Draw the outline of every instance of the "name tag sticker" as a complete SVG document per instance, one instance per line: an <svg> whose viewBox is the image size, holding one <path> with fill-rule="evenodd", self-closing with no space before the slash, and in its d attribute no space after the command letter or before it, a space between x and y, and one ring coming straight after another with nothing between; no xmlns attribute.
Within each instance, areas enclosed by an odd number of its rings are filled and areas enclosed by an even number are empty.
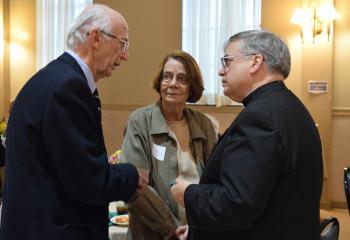
<svg viewBox="0 0 350 240"><path fill-rule="evenodd" d="M163 161L165 156L166 147L160 146L153 143L152 148L152 156L161 161Z"/></svg>

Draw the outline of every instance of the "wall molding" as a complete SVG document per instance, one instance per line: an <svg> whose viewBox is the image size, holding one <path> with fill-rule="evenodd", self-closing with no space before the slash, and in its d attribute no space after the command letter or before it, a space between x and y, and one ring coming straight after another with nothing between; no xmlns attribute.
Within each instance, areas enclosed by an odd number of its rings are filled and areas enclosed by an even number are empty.
<svg viewBox="0 0 350 240"><path fill-rule="evenodd" d="M210 113L238 113L244 108L241 106L227 106L217 107L213 105L207 105L191 104L187 104L188 107L195 109L199 111ZM103 109L106 110L112 110L131 111L145 106L147 105L135 104L102 104ZM350 117L350 108L333 108L332 111L332 116L343 116Z"/></svg>
<svg viewBox="0 0 350 240"><path fill-rule="evenodd" d="M214 105L207 105L191 104L187 104L187 107L189 107L202 112L211 113L238 113L244 108L241 106L227 106L217 107ZM102 109L105 110L110 110L129 111L133 111L138 108L140 108L145 106L147 105L133 104L102 104Z"/></svg>
<svg viewBox="0 0 350 240"><path fill-rule="evenodd" d="M335 116L349 116L350 118L350 108L341 108L336 107L332 109L332 115Z"/></svg>
<svg viewBox="0 0 350 240"><path fill-rule="evenodd" d="M129 111L133 111L138 108L140 108L145 106L147 105L130 104L102 104L102 109L105 110L112 110Z"/></svg>
<svg viewBox="0 0 350 240"><path fill-rule="evenodd" d="M209 105L191 104L187 104L187 107L189 107L201 112L212 113L238 113L244 108L241 106L234 105L230 106L225 106L217 107L214 105Z"/></svg>

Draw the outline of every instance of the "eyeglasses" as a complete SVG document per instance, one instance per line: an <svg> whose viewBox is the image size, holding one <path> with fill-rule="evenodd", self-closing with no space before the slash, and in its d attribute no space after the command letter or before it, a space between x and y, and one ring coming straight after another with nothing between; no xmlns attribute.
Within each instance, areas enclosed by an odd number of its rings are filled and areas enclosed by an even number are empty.
<svg viewBox="0 0 350 240"><path fill-rule="evenodd" d="M252 53L250 54L244 54L233 56L235 55L228 55L220 58L221 62L222 68L227 69L230 65L233 62L238 59L242 57L258 55L260 53ZM262 56L264 62L265 60L265 59L263 55Z"/></svg>
<svg viewBox="0 0 350 240"><path fill-rule="evenodd" d="M165 72L167 73L163 73L162 78L162 83L166 84L170 84L175 78L175 81L179 84L184 86L188 84L187 80L185 75L183 74L173 75L175 74L171 73Z"/></svg>
<svg viewBox="0 0 350 240"><path fill-rule="evenodd" d="M100 31L107 36L111 37L118 40L121 44L122 42L123 51L125 52L127 51L129 46L129 42L128 41L113 35L113 34L108 33L102 30Z"/></svg>
<svg viewBox="0 0 350 240"><path fill-rule="evenodd" d="M231 55L227 55L229 56L225 56L220 58L221 62L222 68L224 68L224 69L229 67L231 63L235 61L235 60L241 58L239 57L248 56L246 55L239 55L235 56Z"/></svg>

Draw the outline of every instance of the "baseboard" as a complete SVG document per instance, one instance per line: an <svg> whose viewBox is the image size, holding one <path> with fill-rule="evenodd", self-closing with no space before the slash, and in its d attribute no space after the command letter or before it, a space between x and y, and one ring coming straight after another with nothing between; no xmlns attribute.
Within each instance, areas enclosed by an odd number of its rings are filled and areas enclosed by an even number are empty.
<svg viewBox="0 0 350 240"><path fill-rule="evenodd" d="M328 211L331 207L331 204L329 202L321 201L320 204L320 208L323 209L328 209Z"/></svg>
<svg viewBox="0 0 350 240"><path fill-rule="evenodd" d="M323 209L329 210L333 208L342 209L347 209L348 207L346 202L340 201L333 201L329 202L321 201L320 204L320 208Z"/></svg>
<svg viewBox="0 0 350 240"><path fill-rule="evenodd" d="M346 202L338 201L332 201L331 203L331 207L334 208L343 209L347 209L348 207Z"/></svg>

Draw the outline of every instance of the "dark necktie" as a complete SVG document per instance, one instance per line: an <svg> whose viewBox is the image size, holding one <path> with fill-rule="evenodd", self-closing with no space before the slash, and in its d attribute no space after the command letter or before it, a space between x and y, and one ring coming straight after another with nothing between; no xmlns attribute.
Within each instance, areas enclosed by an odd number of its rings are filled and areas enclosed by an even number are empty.
<svg viewBox="0 0 350 240"><path fill-rule="evenodd" d="M97 88L96 88L93 94L95 102L95 104L98 110L99 116L99 120L101 123L101 104Z"/></svg>

